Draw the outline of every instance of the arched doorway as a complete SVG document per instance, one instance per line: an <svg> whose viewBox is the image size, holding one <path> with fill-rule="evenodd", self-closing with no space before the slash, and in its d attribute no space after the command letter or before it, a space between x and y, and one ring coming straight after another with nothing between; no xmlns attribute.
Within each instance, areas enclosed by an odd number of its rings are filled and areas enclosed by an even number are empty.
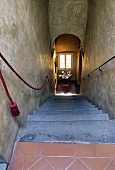
<svg viewBox="0 0 115 170"><path fill-rule="evenodd" d="M55 74L55 78L57 81L57 89L56 93L65 93L63 94L70 93L79 93L80 78L81 70L81 55L82 45L80 40L77 36L70 34L62 34L55 39L54 46L54 52Z"/></svg>

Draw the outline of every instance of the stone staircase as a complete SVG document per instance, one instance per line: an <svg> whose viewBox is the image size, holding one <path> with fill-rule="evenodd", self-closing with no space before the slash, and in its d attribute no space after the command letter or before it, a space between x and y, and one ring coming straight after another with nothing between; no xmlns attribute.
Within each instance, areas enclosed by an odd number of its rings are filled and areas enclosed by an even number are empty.
<svg viewBox="0 0 115 170"><path fill-rule="evenodd" d="M75 96L71 96L67 97L61 96L55 96L51 98L42 105L33 115L29 115L27 120L26 122L22 122L20 130L17 139L17 141L24 142L28 141L29 142L54 142L75 143L115 143L115 121L113 120L109 120L108 114L104 113L89 102L83 97L79 95Z"/></svg>
<svg viewBox="0 0 115 170"><path fill-rule="evenodd" d="M8 165L6 161L2 156L1 154L0 157L0 170L6 170Z"/></svg>

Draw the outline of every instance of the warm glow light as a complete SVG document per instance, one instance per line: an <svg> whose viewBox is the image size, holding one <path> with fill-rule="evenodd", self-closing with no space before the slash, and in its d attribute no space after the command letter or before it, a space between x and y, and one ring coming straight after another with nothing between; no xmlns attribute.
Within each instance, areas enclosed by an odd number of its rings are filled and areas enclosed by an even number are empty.
<svg viewBox="0 0 115 170"><path fill-rule="evenodd" d="M66 54L66 68L71 68L71 54Z"/></svg>
<svg viewBox="0 0 115 170"><path fill-rule="evenodd" d="M57 96L78 96L79 94L66 93L62 93L58 94L54 94Z"/></svg>
<svg viewBox="0 0 115 170"><path fill-rule="evenodd" d="M59 60L60 61L59 66L60 69L71 69L72 67L72 58L71 54L60 54L59 57L60 57Z"/></svg>
<svg viewBox="0 0 115 170"><path fill-rule="evenodd" d="M65 55L60 55L60 68L65 68Z"/></svg>

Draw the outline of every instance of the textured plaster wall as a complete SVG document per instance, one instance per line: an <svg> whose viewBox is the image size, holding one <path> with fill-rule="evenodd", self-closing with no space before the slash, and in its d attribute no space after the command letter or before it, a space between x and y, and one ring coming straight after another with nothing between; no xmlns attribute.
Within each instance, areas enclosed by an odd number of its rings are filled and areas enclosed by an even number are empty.
<svg viewBox="0 0 115 170"><path fill-rule="evenodd" d="M64 34L73 34L77 36L82 42L84 42L86 26L87 14L87 0L53 0L49 0L49 16L50 30L50 34L52 46L53 46L54 41L59 35Z"/></svg>
<svg viewBox="0 0 115 170"><path fill-rule="evenodd" d="M19 0L21 1L15 0L0 0L0 51L6 58L17 72L31 85L37 87L41 87L44 81L46 73L48 75L51 81L51 85L53 83L52 76L52 59L50 51L49 23L48 18L48 0ZM10 93L14 101L17 102L21 115L15 119L11 115L9 107L9 101L7 98L2 85L0 81L0 152L7 161L9 161L17 132L19 127L19 123L27 118L27 115L33 113L34 109L38 106L49 97L52 93L52 92L47 84L44 89L39 92L32 90L19 80L16 76L8 67L2 60L0 60L1 66L2 71Z"/></svg>
<svg viewBox="0 0 115 170"><path fill-rule="evenodd" d="M85 55L83 59L83 66L82 77L86 75L102 64L109 59L115 55L115 2L112 0L100 0L102 1L94 0L88 0L89 3L88 18L86 35L85 48ZM108 112L111 118L115 117L115 59L102 67L103 72L97 71L96 72L92 74L90 78L86 78L86 80L82 81L81 86L81 93L83 94L92 101L101 109L103 109L103 111Z"/></svg>

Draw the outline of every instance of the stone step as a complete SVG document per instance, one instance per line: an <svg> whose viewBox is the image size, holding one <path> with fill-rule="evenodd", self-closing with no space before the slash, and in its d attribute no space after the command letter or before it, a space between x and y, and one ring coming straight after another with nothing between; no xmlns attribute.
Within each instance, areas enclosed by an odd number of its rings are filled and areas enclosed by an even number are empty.
<svg viewBox="0 0 115 170"><path fill-rule="evenodd" d="M63 98L65 99L49 99L46 101L47 103L52 102L52 103L57 102L79 102L77 103L81 102L90 103L85 99L67 99Z"/></svg>
<svg viewBox="0 0 115 170"><path fill-rule="evenodd" d="M72 100L77 99L82 99L86 100L84 96L80 95L69 96L65 96L61 95L63 96L59 95L61 96L57 95L59 96L54 95L54 97L53 95L50 99L49 97L50 100L57 99L64 99L68 100L69 99L74 99Z"/></svg>
<svg viewBox="0 0 115 170"><path fill-rule="evenodd" d="M66 108L68 107L63 108L59 107L61 108L55 107L57 108L53 107L52 108L50 107L51 108L48 107L44 108L46 107L42 108L42 107L37 110L39 111L45 111L49 112L56 111L54 112L63 111L68 111L66 112L71 111L71 112L76 111L80 111L78 112L82 111L86 112L84 111L93 111L91 112L99 111L98 108L89 108L91 107L83 108L85 107L80 108L80 107L77 108L73 107L75 108L71 107L73 108L70 107Z"/></svg>
<svg viewBox="0 0 115 170"><path fill-rule="evenodd" d="M55 103L57 104L53 103L55 104L49 103L51 104L44 103L46 104L44 104L39 107L90 107L95 108L95 105L89 104L85 105L87 104L83 104L73 103L75 104L71 103L62 103L64 104L60 103Z"/></svg>
<svg viewBox="0 0 115 170"><path fill-rule="evenodd" d="M2 156L1 154L0 156L0 170L6 170L8 166L8 165L6 161Z"/></svg>
<svg viewBox="0 0 115 170"><path fill-rule="evenodd" d="M79 120L81 121L65 122L59 122L61 121L56 122L52 122L52 121L49 122L45 121L47 122L40 121L42 122L38 122L32 121L34 122L27 121L29 122L23 122L21 125L17 139L17 141L26 142L26 141L31 142L63 142L70 143L68 142L75 143L115 143L115 121L113 120L101 120L103 121L97 120L90 120L92 121L86 120Z"/></svg>
<svg viewBox="0 0 115 170"><path fill-rule="evenodd" d="M98 111L98 108L92 105L93 106L85 106L81 105L83 106L71 105L45 105L45 104L41 106L40 109L45 109L43 108L47 109L45 108L51 109L49 108L54 109L59 108L62 109L66 109L64 108L70 109L68 108L73 109L97 109Z"/></svg>
<svg viewBox="0 0 115 170"><path fill-rule="evenodd" d="M60 100L50 100L50 99L45 102L47 103L56 103L60 102L61 103L87 103L85 104L91 103L86 100L64 100L66 99Z"/></svg>
<svg viewBox="0 0 115 170"><path fill-rule="evenodd" d="M67 115L62 114L52 115L45 115L41 114L43 115L29 115L27 121L70 121L85 120L109 120L108 115L106 114L87 114L86 116L83 114L67 114L69 115L65 114Z"/></svg>
<svg viewBox="0 0 115 170"><path fill-rule="evenodd" d="M78 102L79 103L80 102L91 103L87 100L82 98L80 99L76 97L77 98L65 99L67 98L61 99L54 99L51 98L45 101L48 103L51 102L55 103L53 102L61 102L59 101L64 102Z"/></svg>
<svg viewBox="0 0 115 170"><path fill-rule="evenodd" d="M84 114L85 117L87 114L103 114L102 110L63 110L65 109L61 110L62 109L58 110L60 109L56 110L52 109L53 110L44 110L46 109L40 110L39 108L39 110L34 112L34 115L43 115L41 114L45 115L43 114L50 115L54 115L65 114L63 115L68 114L66 115L71 114L69 115L74 114ZM105 112L104 114L106 114Z"/></svg>
<svg viewBox="0 0 115 170"><path fill-rule="evenodd" d="M49 100L44 103L44 104L51 105L58 105L56 104L65 105L72 104L75 105L73 104L78 105L94 105L86 100L64 100L66 99L60 100L50 100L49 98Z"/></svg>

